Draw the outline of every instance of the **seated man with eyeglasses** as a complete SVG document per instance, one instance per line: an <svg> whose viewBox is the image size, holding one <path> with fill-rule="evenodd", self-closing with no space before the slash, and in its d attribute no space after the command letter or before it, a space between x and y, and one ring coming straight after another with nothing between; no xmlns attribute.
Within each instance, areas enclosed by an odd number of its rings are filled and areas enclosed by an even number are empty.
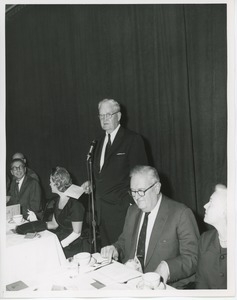
<svg viewBox="0 0 237 300"><path fill-rule="evenodd" d="M24 219L29 219L29 212L34 212L37 218L41 218L42 214L42 205L41 200L42 193L41 188L38 181L26 174L26 167L24 162L20 159L14 159L11 163L11 173L13 177L8 194L7 201L8 199L7 205L20 204L21 208L21 212Z"/></svg>
<svg viewBox="0 0 237 300"><path fill-rule="evenodd" d="M161 185L157 170L149 166L137 166L130 172L130 192L135 202L128 210L122 234L114 244L101 249L101 255L106 258L116 260L120 259L122 263L127 263L133 261L136 269L145 272L156 272L162 277L164 282L176 288L182 289L188 283L194 281L197 263L198 246L199 232L195 218L191 210L185 205L172 200L160 193Z"/></svg>

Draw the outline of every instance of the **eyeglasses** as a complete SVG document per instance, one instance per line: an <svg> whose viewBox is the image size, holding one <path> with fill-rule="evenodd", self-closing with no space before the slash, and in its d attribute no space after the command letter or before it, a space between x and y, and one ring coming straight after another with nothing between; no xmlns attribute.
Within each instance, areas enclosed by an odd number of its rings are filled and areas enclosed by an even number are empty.
<svg viewBox="0 0 237 300"><path fill-rule="evenodd" d="M111 119L113 115L118 113L119 112L114 112L114 113L100 114L98 116L100 120L105 119L109 120L110 119Z"/></svg>
<svg viewBox="0 0 237 300"><path fill-rule="evenodd" d="M25 167L22 165L21 165L17 167L15 166L11 168L12 171L23 170Z"/></svg>
<svg viewBox="0 0 237 300"><path fill-rule="evenodd" d="M138 189L140 190L129 190L128 192L130 195L131 196L134 198L136 197L136 193L137 194L141 197L145 196L145 193L155 185L158 181L154 183L146 189L144 190Z"/></svg>

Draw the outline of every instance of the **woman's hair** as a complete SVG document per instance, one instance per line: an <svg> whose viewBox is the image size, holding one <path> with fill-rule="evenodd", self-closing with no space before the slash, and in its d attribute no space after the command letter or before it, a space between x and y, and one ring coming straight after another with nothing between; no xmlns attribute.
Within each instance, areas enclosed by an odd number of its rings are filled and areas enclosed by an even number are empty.
<svg viewBox="0 0 237 300"><path fill-rule="evenodd" d="M72 181L71 177L69 173L65 168L57 166L55 169L53 169L51 174L50 177L52 180L52 181L60 192L64 192L71 186L72 182Z"/></svg>

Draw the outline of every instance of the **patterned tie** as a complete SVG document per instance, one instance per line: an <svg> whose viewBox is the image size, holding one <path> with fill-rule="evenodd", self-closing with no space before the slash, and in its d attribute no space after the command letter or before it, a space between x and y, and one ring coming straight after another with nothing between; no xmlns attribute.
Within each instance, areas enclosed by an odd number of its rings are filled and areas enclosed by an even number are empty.
<svg viewBox="0 0 237 300"><path fill-rule="evenodd" d="M108 140L106 146L104 158L104 160L106 160L106 156L108 155L109 150L111 146L111 138L109 133L108 135Z"/></svg>
<svg viewBox="0 0 237 300"><path fill-rule="evenodd" d="M143 224L140 232L138 244L137 249L137 257L139 260L140 261L143 272L144 272L144 268L145 250L146 232L147 229L148 217L150 213L151 212L146 212L145 215L143 222Z"/></svg>

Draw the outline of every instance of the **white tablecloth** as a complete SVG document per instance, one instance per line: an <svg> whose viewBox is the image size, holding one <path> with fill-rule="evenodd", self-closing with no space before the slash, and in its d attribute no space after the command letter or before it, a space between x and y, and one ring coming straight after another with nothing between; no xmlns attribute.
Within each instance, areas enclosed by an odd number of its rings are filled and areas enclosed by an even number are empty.
<svg viewBox="0 0 237 300"><path fill-rule="evenodd" d="M5 269L4 276L5 284L9 284L15 282L19 280L24 281L28 281L37 280L38 274L49 273L58 269L66 262L66 259L61 246L56 235L53 233L46 230L39 233L39 236L32 239L26 239L24 235L20 235L7 232L6 239L6 246Z"/></svg>
<svg viewBox="0 0 237 300"><path fill-rule="evenodd" d="M66 261L61 268L44 274L39 274L38 279L34 281L27 279L23 281L28 287L19 291L23 296L36 295L40 292L71 292L88 293L92 292L91 297L97 295L104 291L112 291L116 290L123 291L136 291L138 296L142 292L138 290L137 285L141 278L142 274L136 271L132 270L117 262L114 262L97 270L92 270L93 267L79 267L75 268L75 263L70 263ZM174 289L167 285L166 289ZM95 258L98 258L98 254L96 254Z"/></svg>

